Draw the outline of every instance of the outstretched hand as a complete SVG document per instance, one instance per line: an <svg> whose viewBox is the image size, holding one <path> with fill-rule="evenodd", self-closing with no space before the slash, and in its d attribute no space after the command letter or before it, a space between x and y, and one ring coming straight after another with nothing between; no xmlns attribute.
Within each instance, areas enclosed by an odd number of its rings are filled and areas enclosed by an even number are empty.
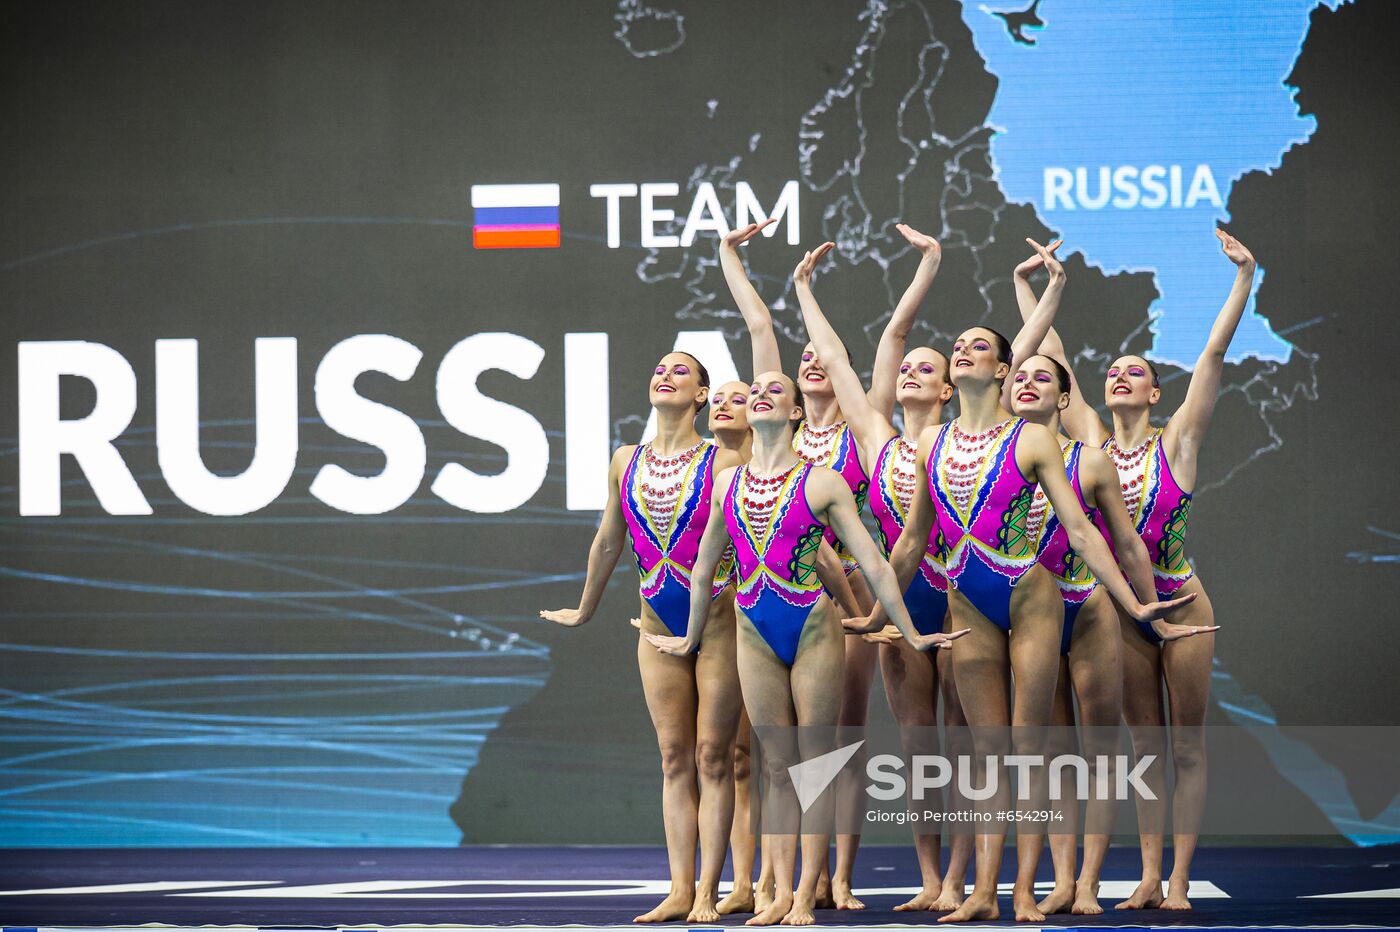
<svg viewBox="0 0 1400 932"><path fill-rule="evenodd" d="M1222 249L1226 256L1238 267L1253 270L1256 263L1254 256L1242 243L1222 229L1217 228L1215 232L1221 243Z"/></svg>
<svg viewBox="0 0 1400 932"><path fill-rule="evenodd" d="M878 644L894 644L898 641L903 639L903 635L894 624L886 624L883 628L875 632L861 635L862 640L867 643Z"/></svg>
<svg viewBox="0 0 1400 932"><path fill-rule="evenodd" d="M539 616L544 619L566 627L572 627L584 624L587 620L578 609L563 609L551 611L540 611Z"/></svg>
<svg viewBox="0 0 1400 932"><path fill-rule="evenodd" d="M1203 634L1212 633L1219 630L1220 625L1198 626L1192 626L1169 623L1161 620L1153 621L1153 630L1162 641L1171 641Z"/></svg>
<svg viewBox="0 0 1400 932"><path fill-rule="evenodd" d="M1195 600L1198 594L1194 592L1177 599L1147 603L1143 604L1134 614L1137 621L1150 622L1163 618L1171 612Z"/></svg>
<svg viewBox="0 0 1400 932"><path fill-rule="evenodd" d="M803 259L798 264L793 273L793 281L799 284L809 284L813 273L820 262L836 245L832 242L825 242L812 251L806 252Z"/></svg>
<svg viewBox="0 0 1400 932"><path fill-rule="evenodd" d="M691 645L686 637L668 636L645 632L642 634L650 644L658 649L660 653L676 656L686 656L694 652L697 645Z"/></svg>
<svg viewBox="0 0 1400 932"><path fill-rule="evenodd" d="M952 648L952 641L962 637L970 633L970 628L965 628L945 634L940 632L927 635L921 635L911 641L911 646L920 651L925 651L931 649L940 649L947 650Z"/></svg>
<svg viewBox="0 0 1400 932"><path fill-rule="evenodd" d="M760 222L751 223L739 229L730 231L724 234L721 239L722 245L733 248L747 241L755 236L765 228L776 222L778 218L771 218Z"/></svg>
<svg viewBox="0 0 1400 932"><path fill-rule="evenodd" d="M841 623L847 634L873 634L881 630L886 624L885 616L882 608L877 604L874 610L868 615L860 617L842 618Z"/></svg>
<svg viewBox="0 0 1400 932"><path fill-rule="evenodd" d="M1031 274L1045 264L1044 254L1050 254L1053 258L1055 252L1062 245L1063 240L1057 239L1045 247L1040 247L1028 238L1027 241L1037 252L1016 266L1013 273L1019 278L1028 279Z"/></svg>
<svg viewBox="0 0 1400 932"><path fill-rule="evenodd" d="M936 262L941 261L941 246L934 238L918 231L903 223L898 223L894 226L914 248L918 250L925 259L930 259Z"/></svg>

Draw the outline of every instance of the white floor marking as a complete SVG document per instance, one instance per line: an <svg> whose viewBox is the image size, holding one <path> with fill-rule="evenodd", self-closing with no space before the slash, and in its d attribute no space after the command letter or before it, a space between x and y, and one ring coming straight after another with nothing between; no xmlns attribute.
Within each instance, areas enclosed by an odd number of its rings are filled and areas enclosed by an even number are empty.
<svg viewBox="0 0 1400 932"><path fill-rule="evenodd" d="M1371 890L1324 894L1297 897L1304 899L1400 899L1400 888L1388 888Z"/></svg>
<svg viewBox="0 0 1400 932"><path fill-rule="evenodd" d="M671 887L668 880L494 880L381 880L269 887L223 891L213 890L170 894L178 897L300 899L343 899L366 898L405 900L448 899L516 899L596 897L665 896ZM1100 897L1105 900L1127 899L1137 887L1137 880L1101 882ZM858 896L912 896L921 890L916 886L860 887L853 892ZM1228 894L1210 881L1192 880L1188 896L1200 899L1229 899ZM1054 888L1052 882L1036 884L1037 893L1047 893ZM998 886L999 895L1010 895L1014 884L1005 883ZM439 888L455 888L450 891L428 892ZM721 884L721 892L727 892L731 885ZM475 887L496 888L489 890L471 890Z"/></svg>
<svg viewBox="0 0 1400 932"><path fill-rule="evenodd" d="M217 887L238 887L276 884L281 882L276 880L256 881L226 881L209 880L205 881L170 881L114 884L90 886L12 890L0 890L0 896L49 895L79 895L148 892L158 892L172 890L184 890Z"/></svg>

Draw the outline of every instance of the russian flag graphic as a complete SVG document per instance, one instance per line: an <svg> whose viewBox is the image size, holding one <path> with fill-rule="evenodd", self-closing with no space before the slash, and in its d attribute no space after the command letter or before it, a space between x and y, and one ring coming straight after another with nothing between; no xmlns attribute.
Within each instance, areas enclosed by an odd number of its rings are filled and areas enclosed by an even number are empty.
<svg viewBox="0 0 1400 932"><path fill-rule="evenodd" d="M561 187L557 184L515 184L511 185L472 185L471 200L474 211L473 244L475 248L558 248L560 244L559 208Z"/></svg>

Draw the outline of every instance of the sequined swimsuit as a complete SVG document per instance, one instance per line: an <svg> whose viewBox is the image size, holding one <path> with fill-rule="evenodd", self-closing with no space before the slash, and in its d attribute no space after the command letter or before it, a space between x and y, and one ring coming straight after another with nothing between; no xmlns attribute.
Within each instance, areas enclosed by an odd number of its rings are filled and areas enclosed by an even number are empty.
<svg viewBox="0 0 1400 932"><path fill-rule="evenodd" d="M794 434L792 444L794 452L811 465L829 467L843 477L855 498L858 515L864 509L869 488L869 479L860 463L858 445L845 420L823 428L813 428L804 419ZM859 567L854 558L832 530L827 529L826 537L840 560L847 576ZM804 448L804 437L814 442ZM818 454L813 449L821 449Z"/></svg>
<svg viewBox="0 0 1400 932"><path fill-rule="evenodd" d="M926 463L931 496L936 506L938 527L950 547L945 564L950 586L958 590L989 620L1008 632L1010 628L1010 599L1015 585L1036 563L1035 542L1027 536L1026 524L1035 486L1023 477L1014 457L1017 440L1026 422L1016 416L971 438L959 429L955 420L941 427Z"/></svg>
<svg viewBox="0 0 1400 932"><path fill-rule="evenodd" d="M896 435L881 448L875 462L869 506L878 526L878 541L883 556L887 558L904 529L916 480L914 469L917 452L917 445ZM921 634L941 632L947 607L947 577L942 560L948 550L939 525L934 523L916 574L904 594L904 600L914 625Z"/></svg>
<svg viewBox="0 0 1400 932"><path fill-rule="evenodd" d="M1152 567L1157 598L1163 600L1174 599L1182 586L1195 575L1185 556L1184 543L1192 495L1181 488L1171 473L1162 441L1163 429L1159 427L1142 446L1123 452L1112 436L1103 445L1118 471L1125 504L1137 531L1147 548ZM1150 641L1160 641L1148 622L1139 622L1138 627Z"/></svg>
<svg viewBox="0 0 1400 932"><path fill-rule="evenodd" d="M672 635L684 637L689 626L691 574L698 554L701 537L709 518L713 488L713 469L717 448L707 442L688 452L663 459L650 454L650 444L638 445L621 480L622 508L641 580L640 593ZM672 484L657 489L647 484L648 468L644 465L648 456L661 465L650 476ZM725 586L717 580L712 586L712 597L717 596Z"/></svg>
<svg viewBox="0 0 1400 932"><path fill-rule="evenodd" d="M1064 619L1061 643L1061 654L1069 653L1075 619L1079 611L1099 583L1082 558L1070 545L1068 533L1059 520L1041 488L1037 485L1027 526L1031 537L1038 541L1037 561L1051 573L1064 601ZM1080 476L1080 463L1084 443L1071 441L1062 447L1067 476L1081 509L1091 522L1097 518L1097 511L1088 507L1083 494Z"/></svg>
<svg viewBox="0 0 1400 932"><path fill-rule="evenodd" d="M761 479L749 475L747 465L740 468L732 480L724 505L725 524L735 547L737 577L736 604L780 660L791 667L808 615L825 592L817 572L817 555L826 527L817 520L808 506L805 487L813 467L801 461L782 475Z"/></svg>

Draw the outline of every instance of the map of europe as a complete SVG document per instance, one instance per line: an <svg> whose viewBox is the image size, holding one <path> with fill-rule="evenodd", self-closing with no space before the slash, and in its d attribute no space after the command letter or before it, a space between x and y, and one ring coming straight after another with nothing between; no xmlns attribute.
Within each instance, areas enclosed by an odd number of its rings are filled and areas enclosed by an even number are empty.
<svg viewBox="0 0 1400 932"><path fill-rule="evenodd" d="M1009 201L1033 205L1043 221L1092 264L1109 273L1151 270L1160 297L1152 309L1153 359L1189 367L1200 351L1220 302L1218 247L1208 235L1217 222L1228 222L1229 188L1247 172L1276 170L1290 147L1306 143L1317 126L1313 117L1301 115L1285 80L1299 55L1317 0L1287 0L1256 4L1246 12L1217 3L1135 4L1038 3L1029 9L967 1L962 9L978 51L1001 84L987 121L995 130L990 149L998 183ZM1267 314L1252 303L1231 346L1231 361L1249 356L1287 362L1292 346L1269 327ZM1256 295L1268 268L1263 267L1255 285Z"/></svg>

